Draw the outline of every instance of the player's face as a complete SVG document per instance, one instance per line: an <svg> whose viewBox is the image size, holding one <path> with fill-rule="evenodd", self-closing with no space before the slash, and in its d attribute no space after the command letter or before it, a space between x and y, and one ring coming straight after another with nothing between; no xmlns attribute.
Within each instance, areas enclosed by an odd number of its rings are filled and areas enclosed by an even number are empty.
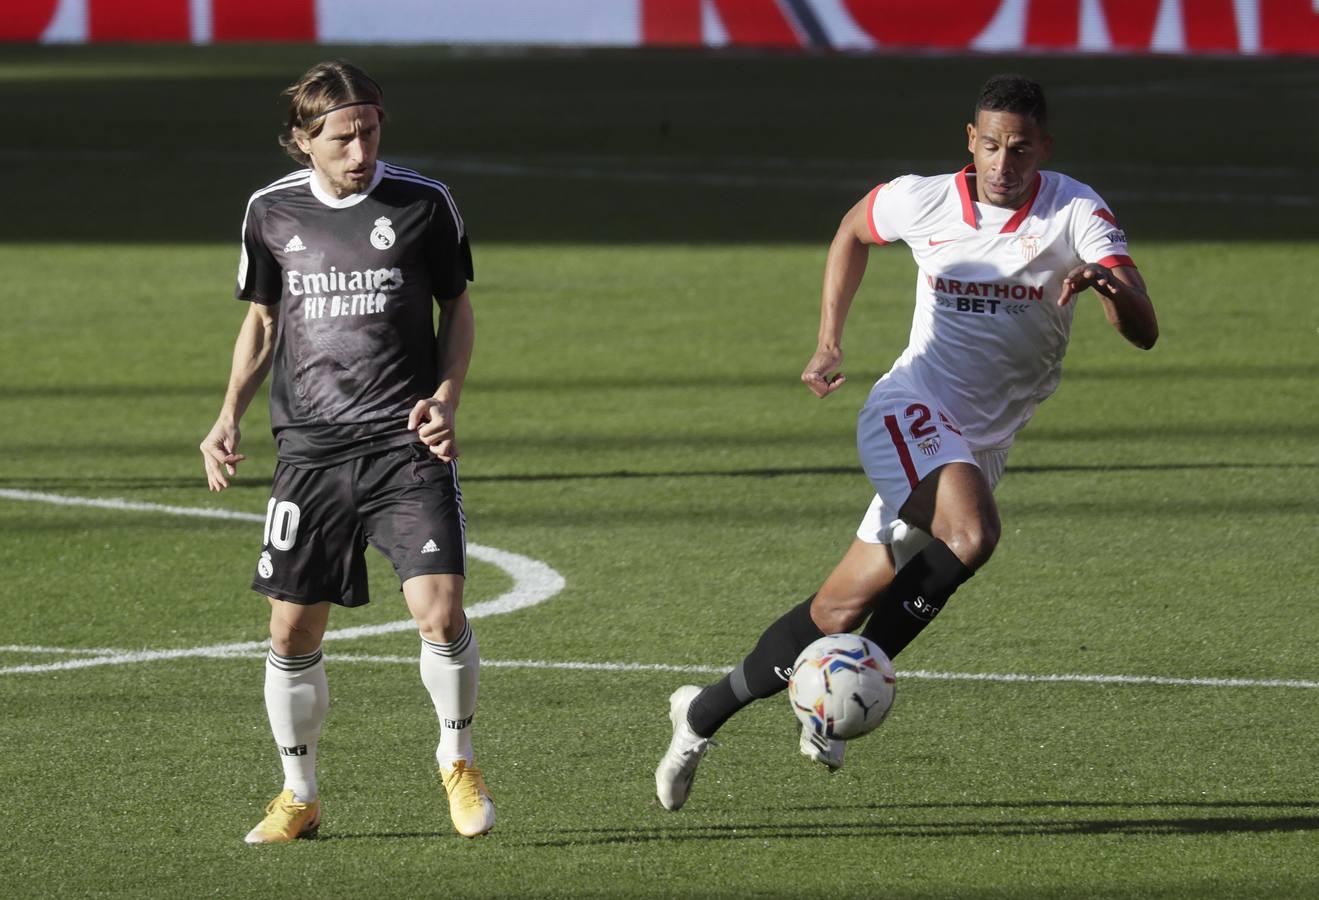
<svg viewBox="0 0 1319 900"><path fill-rule="evenodd" d="M333 195L340 198L362 191L369 185L374 175L380 139L380 124L378 108L370 105L348 107L329 114L320 133L314 137L298 137L298 145L309 157L322 185Z"/></svg>
<svg viewBox="0 0 1319 900"><path fill-rule="evenodd" d="M968 146L974 160L978 198L981 202L1000 207L1018 208L1026 201L1033 186L1038 169L1048 157L1052 139L1032 118L1014 113L982 110L977 113L975 125L967 125Z"/></svg>

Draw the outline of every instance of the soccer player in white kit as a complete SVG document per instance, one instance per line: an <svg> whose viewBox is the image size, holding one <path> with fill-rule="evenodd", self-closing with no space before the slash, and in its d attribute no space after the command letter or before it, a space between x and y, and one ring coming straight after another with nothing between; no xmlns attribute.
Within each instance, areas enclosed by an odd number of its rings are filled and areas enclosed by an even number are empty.
<svg viewBox="0 0 1319 900"><path fill-rule="evenodd" d="M816 594L770 625L750 654L720 681L705 687L682 686L669 698L673 738L656 772L657 793L663 806L674 811L686 803L698 765L716 730L742 707L783 690L799 652L823 635L852 631L865 620L862 633L894 658L932 621L956 589L988 561L1000 537L1000 524L993 493L1015 435L1059 384L1077 294L1093 289L1113 327L1137 348L1152 348L1159 334L1155 313L1116 218L1096 191L1062 174L1039 170L1052 148L1041 86L1020 76L1000 75L983 85L967 135L973 163L958 173L929 177L906 175L874 188L846 214L831 245L825 269L817 349L800 377L816 397L825 398L843 385L841 337L849 307L862 279L871 245L906 242L918 266L915 313L908 346L889 372L874 385L858 417L857 439L861 463L876 492L849 549ZM834 769L842 766L844 743L802 732L801 753Z"/></svg>

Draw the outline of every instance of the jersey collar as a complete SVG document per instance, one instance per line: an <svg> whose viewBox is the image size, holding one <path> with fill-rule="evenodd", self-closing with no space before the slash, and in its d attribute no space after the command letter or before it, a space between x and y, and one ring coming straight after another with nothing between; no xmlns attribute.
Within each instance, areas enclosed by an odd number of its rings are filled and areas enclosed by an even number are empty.
<svg viewBox="0 0 1319 900"><path fill-rule="evenodd" d="M974 165L968 165L954 177L961 204L964 223L978 230L978 218L974 199L969 186L969 176L974 173ZM1014 233L1030 213L1041 186L1042 176L1037 172L1030 194L1026 201L1009 219L1000 230L1000 234Z"/></svg>
<svg viewBox="0 0 1319 900"><path fill-rule="evenodd" d="M378 159L372 179L367 188L360 192L341 198L337 198L327 192L321 187L316 173L312 171L310 181L311 193L324 205L331 208L340 209L354 206L366 199L381 181L384 173L384 162Z"/></svg>

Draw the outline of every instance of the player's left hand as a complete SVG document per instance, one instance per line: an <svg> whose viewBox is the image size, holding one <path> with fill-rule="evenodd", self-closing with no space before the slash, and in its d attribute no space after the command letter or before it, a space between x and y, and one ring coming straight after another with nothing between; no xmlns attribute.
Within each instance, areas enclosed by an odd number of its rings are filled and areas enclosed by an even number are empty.
<svg viewBox="0 0 1319 900"><path fill-rule="evenodd" d="M801 380L817 397L822 399L838 389L846 382L846 377L838 370L842 363L843 355L841 347L821 346L815 352L802 373Z"/></svg>
<svg viewBox="0 0 1319 900"><path fill-rule="evenodd" d="M1118 293L1118 280L1110 269L1101 265L1091 263L1080 265L1072 269L1064 278L1062 291L1057 302L1058 306L1064 306L1076 295L1091 287L1111 297Z"/></svg>
<svg viewBox="0 0 1319 900"><path fill-rule="evenodd" d="M455 410L449 403L433 398L424 398L415 404L409 416L408 429L417 433L421 442L425 444L436 457L450 463L459 456L454 427Z"/></svg>

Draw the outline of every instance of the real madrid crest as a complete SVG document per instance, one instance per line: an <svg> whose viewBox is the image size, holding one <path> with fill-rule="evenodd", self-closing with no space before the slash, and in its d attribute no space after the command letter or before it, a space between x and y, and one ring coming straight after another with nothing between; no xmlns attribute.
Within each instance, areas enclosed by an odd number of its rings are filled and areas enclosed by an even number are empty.
<svg viewBox="0 0 1319 900"><path fill-rule="evenodd" d="M386 250L393 246L397 237L391 226L391 219L382 216L374 221L375 228L371 231L370 240L372 246L379 250Z"/></svg>

